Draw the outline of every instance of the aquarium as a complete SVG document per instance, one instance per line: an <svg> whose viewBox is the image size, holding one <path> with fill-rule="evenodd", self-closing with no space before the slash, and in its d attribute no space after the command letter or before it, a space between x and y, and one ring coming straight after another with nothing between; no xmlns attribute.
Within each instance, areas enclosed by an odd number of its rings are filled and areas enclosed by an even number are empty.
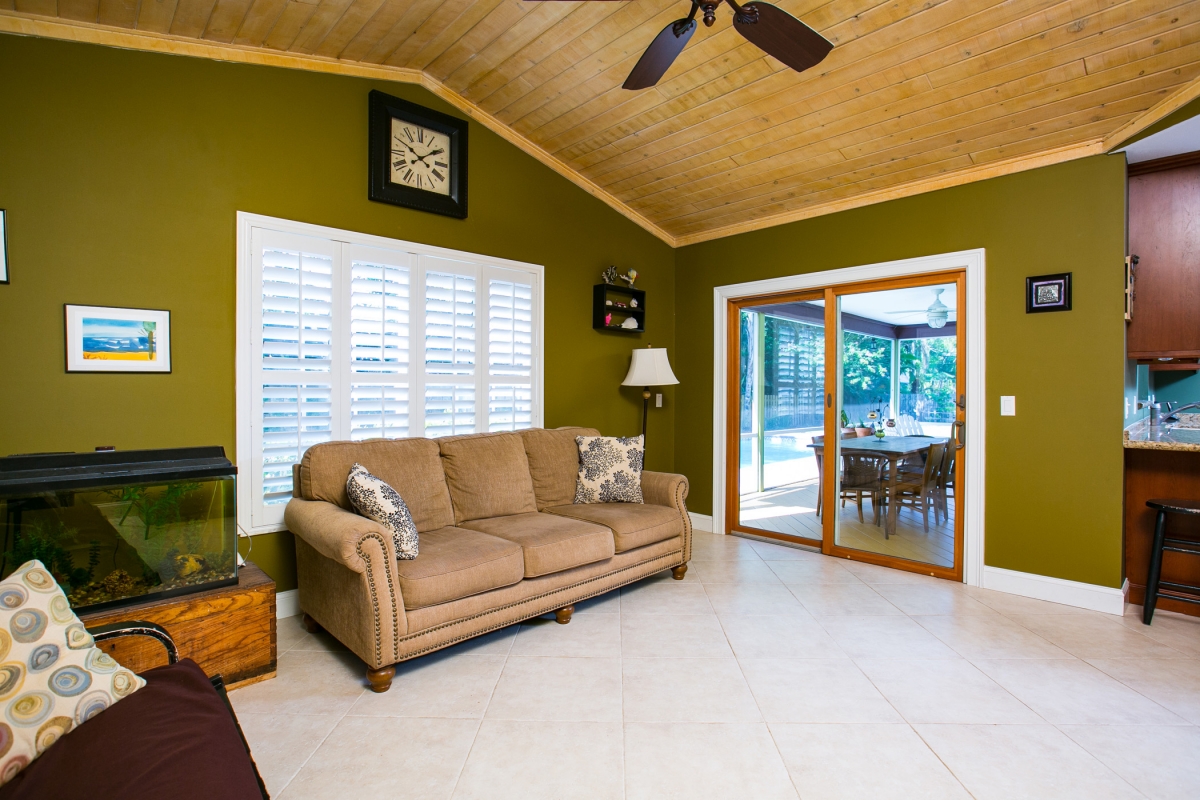
<svg viewBox="0 0 1200 800"><path fill-rule="evenodd" d="M3 551L0 557L0 578L6 577L28 560L39 559L52 574L76 611L106 608L237 584L235 470L220 446L176 449L25 455L0 458L0 520L3 524Z"/></svg>

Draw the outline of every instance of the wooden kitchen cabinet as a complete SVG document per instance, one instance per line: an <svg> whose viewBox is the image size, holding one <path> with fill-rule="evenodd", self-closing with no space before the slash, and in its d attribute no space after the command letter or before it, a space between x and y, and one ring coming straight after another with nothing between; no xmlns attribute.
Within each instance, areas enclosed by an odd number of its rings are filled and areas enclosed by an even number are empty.
<svg viewBox="0 0 1200 800"><path fill-rule="evenodd" d="M1128 187L1129 239L1130 252L1140 257L1135 274L1132 316L1127 329L1127 354L1131 358L1200 357L1200 195L1200 157L1188 165L1144 173L1148 165L1131 164Z"/></svg>

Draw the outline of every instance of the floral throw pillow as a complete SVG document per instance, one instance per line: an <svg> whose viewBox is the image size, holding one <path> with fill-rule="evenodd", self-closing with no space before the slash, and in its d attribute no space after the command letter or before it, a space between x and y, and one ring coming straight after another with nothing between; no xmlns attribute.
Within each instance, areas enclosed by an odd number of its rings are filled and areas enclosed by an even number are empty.
<svg viewBox="0 0 1200 800"><path fill-rule="evenodd" d="M632 437L578 436L576 440L579 450L580 463L574 504L582 504L623 502L628 503L642 503L641 475L643 466L644 448L643 436Z"/></svg>
<svg viewBox="0 0 1200 800"><path fill-rule="evenodd" d="M32 559L0 583L0 747L0 785L5 784L64 735L145 685L145 681L119 664L99 648L71 608L64 593L40 561Z"/></svg>
<svg viewBox="0 0 1200 800"><path fill-rule="evenodd" d="M394 488L371 473L356 462L349 472L346 487L348 496L359 514L379 523L391 531L398 560L412 560L418 557L419 536L407 505Z"/></svg>

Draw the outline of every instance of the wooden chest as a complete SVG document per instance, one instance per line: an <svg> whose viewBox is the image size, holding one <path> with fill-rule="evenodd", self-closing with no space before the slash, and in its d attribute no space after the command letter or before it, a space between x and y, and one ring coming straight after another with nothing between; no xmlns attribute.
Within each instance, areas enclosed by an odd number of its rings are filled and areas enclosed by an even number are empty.
<svg viewBox="0 0 1200 800"><path fill-rule="evenodd" d="M123 621L142 620L156 623L166 628L176 642L181 658L191 658L210 676L221 674L229 688L273 678L277 672L275 583L253 563L247 561L239 570L238 585L108 610L80 614L80 619L89 627ZM166 663L165 651L159 643L144 637L125 637L100 645L123 665L136 672Z"/></svg>

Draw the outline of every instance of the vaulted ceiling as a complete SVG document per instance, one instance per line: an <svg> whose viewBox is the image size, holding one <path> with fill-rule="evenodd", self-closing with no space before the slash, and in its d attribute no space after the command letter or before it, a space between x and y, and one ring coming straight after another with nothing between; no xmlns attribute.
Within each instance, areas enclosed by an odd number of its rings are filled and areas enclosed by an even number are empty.
<svg viewBox="0 0 1200 800"><path fill-rule="evenodd" d="M626 2L530 2L526 0L0 0L0 30L421 83L664 239L679 245L1106 151L1200 94L1200 1L1174 0L775 0L836 45L826 60L808 73L795 73L739 36L724 5L713 28L701 28L658 86L635 93L619 88L644 48L668 22L687 15L687 0L630 0Z"/></svg>

